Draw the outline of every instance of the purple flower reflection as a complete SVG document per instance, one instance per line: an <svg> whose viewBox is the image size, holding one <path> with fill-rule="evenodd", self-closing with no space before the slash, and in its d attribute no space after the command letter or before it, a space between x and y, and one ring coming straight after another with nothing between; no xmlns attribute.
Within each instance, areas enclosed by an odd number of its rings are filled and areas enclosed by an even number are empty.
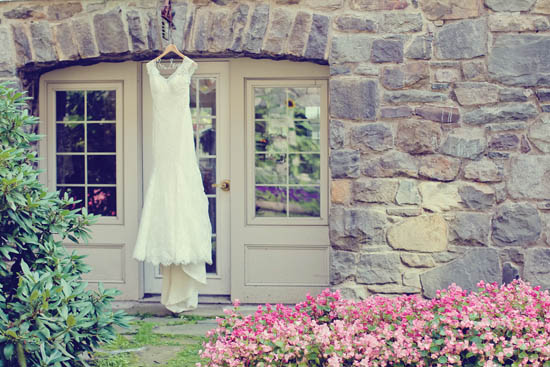
<svg viewBox="0 0 550 367"><path fill-rule="evenodd" d="M259 216L286 216L287 209L286 206L286 187L260 186L256 186L256 214Z"/></svg>
<svg viewBox="0 0 550 367"><path fill-rule="evenodd" d="M306 201L304 202L316 201L320 201L320 195L318 186L311 188L290 188L289 193L289 197L291 201L297 202Z"/></svg>

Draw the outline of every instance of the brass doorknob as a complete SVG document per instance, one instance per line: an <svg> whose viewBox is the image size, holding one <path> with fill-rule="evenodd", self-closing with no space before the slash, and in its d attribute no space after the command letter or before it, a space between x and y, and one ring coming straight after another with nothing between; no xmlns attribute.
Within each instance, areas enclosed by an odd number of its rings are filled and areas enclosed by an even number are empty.
<svg viewBox="0 0 550 367"><path fill-rule="evenodd" d="M225 191L229 191L230 189L230 180L226 180L228 179L224 180L219 184L212 184L212 187L218 187L222 190Z"/></svg>

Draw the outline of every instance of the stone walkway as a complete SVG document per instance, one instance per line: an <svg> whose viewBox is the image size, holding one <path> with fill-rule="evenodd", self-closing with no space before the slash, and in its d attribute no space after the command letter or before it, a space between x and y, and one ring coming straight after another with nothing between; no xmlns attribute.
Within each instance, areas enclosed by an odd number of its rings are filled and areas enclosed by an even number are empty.
<svg viewBox="0 0 550 367"><path fill-rule="evenodd" d="M232 308L231 304L201 304L198 309L178 315L173 315L157 302L115 302L113 309L123 309L136 317L129 328L117 328L118 338L116 342L97 351L96 355L91 364L100 367L108 366L133 367L151 367L155 366L178 367L194 366L199 360L198 355L208 331L217 327L216 316L224 316L224 308ZM251 314L257 309L257 305L244 305L239 308L243 314Z"/></svg>

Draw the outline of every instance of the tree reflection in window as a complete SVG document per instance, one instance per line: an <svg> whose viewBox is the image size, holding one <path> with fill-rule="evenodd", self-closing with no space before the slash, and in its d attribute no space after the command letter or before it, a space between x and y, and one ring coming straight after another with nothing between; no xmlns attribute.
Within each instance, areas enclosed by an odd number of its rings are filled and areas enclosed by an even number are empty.
<svg viewBox="0 0 550 367"><path fill-rule="evenodd" d="M255 152L256 216L269 217L320 217L320 170L321 149L320 118L320 87L298 88L276 87L255 87L254 92L254 122Z"/></svg>

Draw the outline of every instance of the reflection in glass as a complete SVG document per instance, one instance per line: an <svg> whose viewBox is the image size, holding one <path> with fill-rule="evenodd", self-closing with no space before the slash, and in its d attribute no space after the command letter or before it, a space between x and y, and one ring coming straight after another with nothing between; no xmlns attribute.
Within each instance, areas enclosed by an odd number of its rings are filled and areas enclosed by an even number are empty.
<svg viewBox="0 0 550 367"><path fill-rule="evenodd" d="M209 204L209 215L212 227L212 233L215 234L216 234L216 198L214 197L210 197L212 198L208 198Z"/></svg>
<svg viewBox="0 0 550 367"><path fill-rule="evenodd" d="M291 122L287 119L271 119L267 121L256 121L255 126L256 151L285 152L288 150L288 142L287 138L289 122Z"/></svg>
<svg viewBox="0 0 550 367"><path fill-rule="evenodd" d="M199 154L200 156L209 155L216 155L216 130L215 119L211 119L206 121L211 123L208 125L198 125L198 129L199 149L200 147Z"/></svg>
<svg viewBox="0 0 550 367"><path fill-rule="evenodd" d="M294 100L294 117L298 119L319 119L320 115L320 88L289 88L288 90L289 100Z"/></svg>
<svg viewBox="0 0 550 367"><path fill-rule="evenodd" d="M287 213L286 204L287 198L286 187L260 186L256 186L255 195L256 203L255 201L256 212L256 216L261 217L286 217Z"/></svg>
<svg viewBox="0 0 550 367"><path fill-rule="evenodd" d="M102 91L87 91L87 120L91 121L114 120L116 119L116 91L113 90L107 91L100 90Z"/></svg>
<svg viewBox="0 0 550 367"><path fill-rule="evenodd" d="M57 152L84 152L84 124L65 123L59 124L59 122L56 126L56 148Z"/></svg>
<svg viewBox="0 0 550 367"><path fill-rule="evenodd" d="M190 99L190 107L192 115L195 115L196 111L197 104L196 103L196 87L197 79L193 78L191 82L190 83L190 89L189 93Z"/></svg>
<svg viewBox="0 0 550 367"><path fill-rule="evenodd" d="M319 121L303 120L301 121L295 121L289 130L289 137L288 137L290 149L291 151L302 152L320 152L320 125Z"/></svg>
<svg viewBox="0 0 550 367"><path fill-rule="evenodd" d="M212 236L212 265L206 264L206 271L207 273L216 274L217 272L217 265L216 250L217 246L216 236Z"/></svg>
<svg viewBox="0 0 550 367"><path fill-rule="evenodd" d="M216 158L207 158L199 160L199 165L203 181L204 190L206 194L216 194L216 188L211 186L216 183Z"/></svg>
<svg viewBox="0 0 550 367"><path fill-rule="evenodd" d="M291 154L289 159L290 163L289 171L290 173L290 184L318 184L320 181L320 154Z"/></svg>
<svg viewBox="0 0 550 367"><path fill-rule="evenodd" d="M255 159L255 180L256 184L287 184L287 169L286 154L271 154L257 153Z"/></svg>
<svg viewBox="0 0 550 367"><path fill-rule="evenodd" d="M204 113L214 116L216 115L216 78L199 78L199 106L201 110L201 114L204 110Z"/></svg>
<svg viewBox="0 0 550 367"><path fill-rule="evenodd" d="M60 193L60 198L63 198L66 192L70 199L71 197L76 201L80 201L68 207L69 210L72 210L84 207L86 202L85 191L84 187L68 187L58 186L57 189Z"/></svg>
<svg viewBox="0 0 550 367"><path fill-rule="evenodd" d="M320 187L289 187L289 217L320 217Z"/></svg>
<svg viewBox="0 0 550 367"><path fill-rule="evenodd" d="M88 212L92 214L100 215L105 216L116 216L116 187L88 187Z"/></svg>
<svg viewBox="0 0 550 367"><path fill-rule="evenodd" d="M87 123L87 132L88 152L116 152L116 123Z"/></svg>
<svg viewBox="0 0 550 367"><path fill-rule="evenodd" d="M84 91L56 91L56 121L84 121Z"/></svg>
<svg viewBox="0 0 550 367"><path fill-rule="evenodd" d="M84 155L58 155L56 158L56 165L57 183L62 184L84 184Z"/></svg>
<svg viewBox="0 0 550 367"><path fill-rule="evenodd" d="M288 104L293 102L287 100L286 88L254 88L255 118L258 119L269 119L273 118L278 119L283 119L287 117L289 112Z"/></svg>
<svg viewBox="0 0 550 367"><path fill-rule="evenodd" d="M88 184L116 184L116 155L87 155L88 171Z"/></svg>

